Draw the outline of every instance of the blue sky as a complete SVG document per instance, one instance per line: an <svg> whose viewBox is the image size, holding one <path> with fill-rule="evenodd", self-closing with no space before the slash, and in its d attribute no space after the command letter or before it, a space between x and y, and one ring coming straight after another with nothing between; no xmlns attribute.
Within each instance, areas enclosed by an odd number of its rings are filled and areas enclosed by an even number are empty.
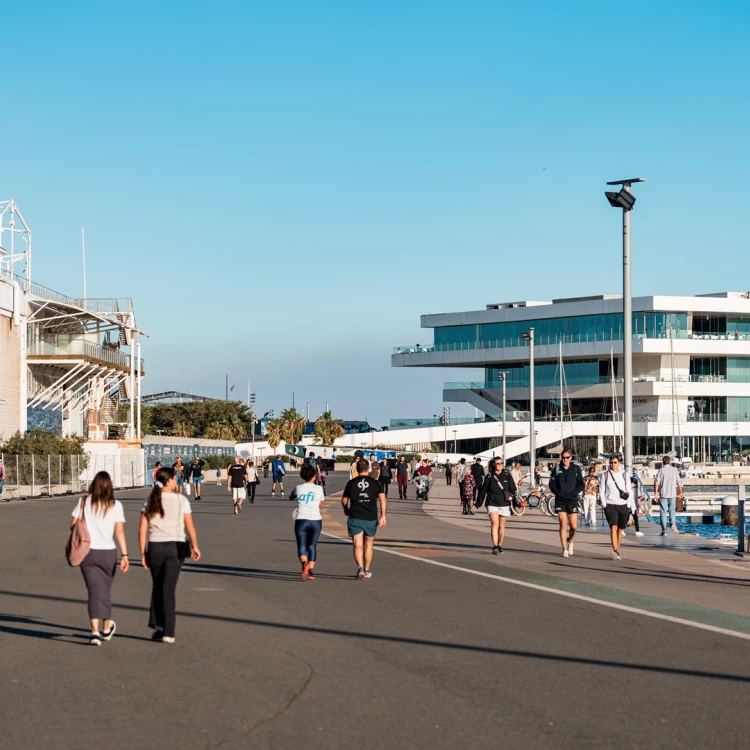
<svg viewBox="0 0 750 750"><path fill-rule="evenodd" d="M315 2L28 2L5 14L0 198L15 198L34 231L34 280L70 295L81 295L80 227L86 227L89 296L132 296L140 325L154 337L143 347L148 369L147 392L176 389L223 397L225 372L243 397L250 377L261 410L309 403L314 416L329 402L336 415L385 425L390 417L424 417L440 411L443 380L480 379L478 371L392 369L392 346L432 340L419 326L420 313L480 309L489 302L620 291L620 218L602 196L606 180L645 175L634 217L634 294L689 294L750 287L747 273L746 184L750 161L747 125L750 115L750 5L739 2L472 2ZM453 414L471 414L470 408L451 405Z"/></svg>

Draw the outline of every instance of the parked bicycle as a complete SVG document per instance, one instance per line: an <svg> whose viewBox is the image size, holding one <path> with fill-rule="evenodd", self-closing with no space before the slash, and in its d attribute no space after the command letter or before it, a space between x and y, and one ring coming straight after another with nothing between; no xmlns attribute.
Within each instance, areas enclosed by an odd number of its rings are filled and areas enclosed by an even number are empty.
<svg viewBox="0 0 750 750"><path fill-rule="evenodd" d="M537 488L524 494L518 493L511 507L512 514L520 516L523 515L527 508L537 509L545 515L556 515L554 508L554 495L546 492L541 488Z"/></svg>

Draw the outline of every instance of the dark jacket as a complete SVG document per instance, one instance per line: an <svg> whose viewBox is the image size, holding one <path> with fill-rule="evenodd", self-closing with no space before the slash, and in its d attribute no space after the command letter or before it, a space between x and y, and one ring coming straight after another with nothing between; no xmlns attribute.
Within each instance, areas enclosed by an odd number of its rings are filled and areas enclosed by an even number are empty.
<svg viewBox="0 0 750 750"><path fill-rule="evenodd" d="M578 500L580 494L583 490L584 483L581 470L578 465L571 463L570 467L566 469L560 464L554 468L551 474L549 482L549 488L556 498L564 502L574 502Z"/></svg>
<svg viewBox="0 0 750 750"><path fill-rule="evenodd" d="M476 462L470 465L470 470L475 480L477 486L481 486L482 482L485 472L484 467L480 464Z"/></svg>
<svg viewBox="0 0 750 750"><path fill-rule="evenodd" d="M515 496L517 489L514 481L510 473L504 471L498 474L487 474L480 488L477 501L479 508L486 501L487 506L506 507L511 504L512 498L507 500L504 493L508 492Z"/></svg>

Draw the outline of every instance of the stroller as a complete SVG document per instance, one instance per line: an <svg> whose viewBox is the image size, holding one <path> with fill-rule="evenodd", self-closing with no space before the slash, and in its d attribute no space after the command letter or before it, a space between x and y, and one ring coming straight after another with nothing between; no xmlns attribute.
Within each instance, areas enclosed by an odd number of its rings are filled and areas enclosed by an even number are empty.
<svg viewBox="0 0 750 750"><path fill-rule="evenodd" d="M414 480L414 483L416 487L416 494L417 500L424 502L429 501L429 489L430 483L428 477L421 475L417 475Z"/></svg>

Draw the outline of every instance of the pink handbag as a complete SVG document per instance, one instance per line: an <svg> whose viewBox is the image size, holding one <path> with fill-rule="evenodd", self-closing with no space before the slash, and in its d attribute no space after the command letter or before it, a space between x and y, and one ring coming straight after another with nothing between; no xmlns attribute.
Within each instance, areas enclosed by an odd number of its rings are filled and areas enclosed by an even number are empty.
<svg viewBox="0 0 750 750"><path fill-rule="evenodd" d="M87 555L90 549L90 537L85 520L85 498L81 498L80 516L71 530L70 536L65 549L68 564L73 567L78 567Z"/></svg>

